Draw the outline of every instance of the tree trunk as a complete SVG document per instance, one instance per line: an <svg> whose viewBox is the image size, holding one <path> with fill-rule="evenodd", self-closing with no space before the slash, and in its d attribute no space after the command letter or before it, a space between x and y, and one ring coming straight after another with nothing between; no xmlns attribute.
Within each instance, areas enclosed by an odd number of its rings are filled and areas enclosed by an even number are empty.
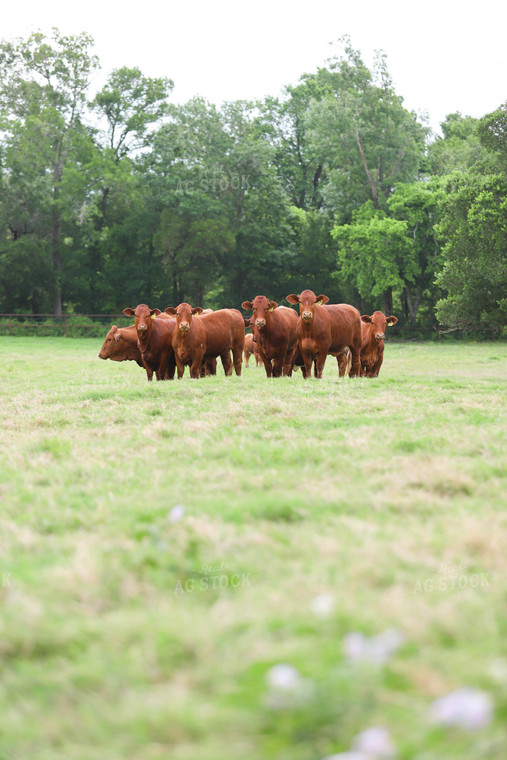
<svg viewBox="0 0 507 760"><path fill-rule="evenodd" d="M407 297L406 289L404 289L401 296L402 306L403 317L406 319L410 318L409 317L409 311Z"/></svg>
<svg viewBox="0 0 507 760"><path fill-rule="evenodd" d="M53 194L52 217L52 255L55 277L55 285L53 305L53 312L55 316L62 316L61 269L61 218L59 206L59 187L62 179L63 163L63 146L61 140L58 145L56 161L53 166Z"/></svg>
<svg viewBox="0 0 507 760"><path fill-rule="evenodd" d="M313 192L312 201L314 206L316 206L317 192L318 187L322 172L322 167L320 163L313 178Z"/></svg>
<svg viewBox="0 0 507 760"><path fill-rule="evenodd" d="M384 298L384 312L386 316L392 315L393 305L392 287L389 287L385 293Z"/></svg>
<svg viewBox="0 0 507 760"><path fill-rule="evenodd" d="M53 311L55 316L62 316L62 311L61 275L61 261L60 246L61 224L60 214L56 204L58 192L55 187L54 195L55 203L52 214L52 257L55 277L54 286Z"/></svg>
<svg viewBox="0 0 507 760"><path fill-rule="evenodd" d="M174 262L173 261L172 278L172 288L174 308L178 306L180 302L178 299L179 295L178 290L178 279L176 271Z"/></svg>
<svg viewBox="0 0 507 760"><path fill-rule="evenodd" d="M380 208L379 203L376 185L376 183L371 174L368 167L365 152L359 136L359 132L357 126L355 131L357 144L359 149L364 168L370 185L375 208L378 209Z"/></svg>
<svg viewBox="0 0 507 760"><path fill-rule="evenodd" d="M406 285L406 293L411 325L415 327L417 316L418 311L422 297L422 290L421 286L417 286L414 293L410 290L410 286Z"/></svg>

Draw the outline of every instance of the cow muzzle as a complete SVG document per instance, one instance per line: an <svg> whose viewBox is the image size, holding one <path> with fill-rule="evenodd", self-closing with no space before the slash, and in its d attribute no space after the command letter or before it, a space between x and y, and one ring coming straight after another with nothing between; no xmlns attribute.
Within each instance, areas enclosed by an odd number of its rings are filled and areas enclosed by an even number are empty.
<svg viewBox="0 0 507 760"><path fill-rule="evenodd" d="M190 326L188 322L181 322L179 326L179 330L183 332L188 332L190 328Z"/></svg>
<svg viewBox="0 0 507 760"><path fill-rule="evenodd" d="M310 321L312 318L312 312L310 311L304 311L301 316L302 316L302 319L306 321Z"/></svg>
<svg viewBox="0 0 507 760"><path fill-rule="evenodd" d="M266 321L263 319L257 319L255 322L255 326L259 329L261 329L266 325Z"/></svg>
<svg viewBox="0 0 507 760"><path fill-rule="evenodd" d="M146 324L139 324L137 328L137 332L142 334L146 333L148 328Z"/></svg>
<svg viewBox="0 0 507 760"><path fill-rule="evenodd" d="M375 335L375 339L379 342L385 339L383 338L385 337L383 333L378 333Z"/></svg>

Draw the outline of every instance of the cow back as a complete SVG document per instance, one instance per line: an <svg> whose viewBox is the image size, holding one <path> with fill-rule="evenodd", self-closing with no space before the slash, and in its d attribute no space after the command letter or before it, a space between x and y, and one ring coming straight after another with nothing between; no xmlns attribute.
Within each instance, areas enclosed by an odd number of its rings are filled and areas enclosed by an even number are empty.
<svg viewBox="0 0 507 760"><path fill-rule="evenodd" d="M342 347L355 345L360 346L361 342L361 323L359 311L354 307L348 304L329 304L319 307L325 311L329 319L331 346L328 352L339 351Z"/></svg>
<svg viewBox="0 0 507 760"><path fill-rule="evenodd" d="M243 318L239 311L235 309L221 309L208 314L203 314L194 318L204 327L206 338L206 356L218 356L228 349L238 347L243 348L245 335Z"/></svg>

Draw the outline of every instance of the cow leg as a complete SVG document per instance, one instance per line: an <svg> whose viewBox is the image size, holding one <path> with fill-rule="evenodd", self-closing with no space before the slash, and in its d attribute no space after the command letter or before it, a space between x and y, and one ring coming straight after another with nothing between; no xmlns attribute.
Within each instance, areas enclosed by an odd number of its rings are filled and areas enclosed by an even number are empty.
<svg viewBox="0 0 507 760"><path fill-rule="evenodd" d="M174 359L169 361L165 379L168 380L173 380L174 378L176 366Z"/></svg>
<svg viewBox="0 0 507 760"><path fill-rule="evenodd" d="M225 375L227 376L231 376L233 372L233 366L230 351L229 349L225 350L220 356Z"/></svg>
<svg viewBox="0 0 507 760"><path fill-rule="evenodd" d="M177 369L177 376L179 380L183 377L185 365L181 362L181 360L177 354L175 352L175 358Z"/></svg>
<svg viewBox="0 0 507 760"><path fill-rule="evenodd" d="M190 366L190 375L192 379L197 379L201 377L201 368L203 364L204 350L200 351L201 352L196 352Z"/></svg>
<svg viewBox="0 0 507 760"><path fill-rule="evenodd" d="M313 358L312 356L302 352L303 359L304 363L304 368L303 377L306 379L311 378L312 374L312 370Z"/></svg>
<svg viewBox="0 0 507 760"><path fill-rule="evenodd" d="M147 363L143 361L143 365L146 371L148 381L152 381L153 374L153 370Z"/></svg>
<svg viewBox="0 0 507 760"><path fill-rule="evenodd" d="M275 378L283 376L284 360L285 357L278 357L273 360L272 367L272 376Z"/></svg>
<svg viewBox="0 0 507 760"><path fill-rule="evenodd" d="M350 346L352 357L351 368L349 373L349 377L357 377L361 376L360 346L356 346L354 347Z"/></svg>
<svg viewBox="0 0 507 760"><path fill-rule="evenodd" d="M169 354L164 354L166 355L162 355L159 366L157 374L157 380L166 380L167 371L169 363Z"/></svg>
<svg viewBox="0 0 507 760"><path fill-rule="evenodd" d="M201 376L201 363L200 361L196 361L194 360L190 366L190 375L192 379L199 379Z"/></svg>
<svg viewBox="0 0 507 760"><path fill-rule="evenodd" d="M369 375L371 377L378 377L380 369L382 365L383 361L383 356L381 355L378 359Z"/></svg>
<svg viewBox="0 0 507 760"><path fill-rule="evenodd" d="M233 345L232 350L232 354L234 369L237 376L241 376L242 362L242 353L243 347L239 345ZM231 372L232 375L232 369Z"/></svg>
<svg viewBox="0 0 507 760"><path fill-rule="evenodd" d="M265 368L267 378L271 378L273 375L273 370L272 363L270 359L265 358L263 354L261 354L261 358Z"/></svg>
<svg viewBox="0 0 507 760"><path fill-rule="evenodd" d="M201 377L209 376L212 375L216 375L216 358L209 358L207 359L203 359L201 367Z"/></svg>
<svg viewBox="0 0 507 760"><path fill-rule="evenodd" d="M293 350L287 351L284 361L284 367L283 372L284 376L292 376L292 374L297 346L295 346Z"/></svg>
<svg viewBox="0 0 507 760"><path fill-rule="evenodd" d="M327 352L320 352L315 362L315 377L321 380L322 376L323 370L327 356Z"/></svg>

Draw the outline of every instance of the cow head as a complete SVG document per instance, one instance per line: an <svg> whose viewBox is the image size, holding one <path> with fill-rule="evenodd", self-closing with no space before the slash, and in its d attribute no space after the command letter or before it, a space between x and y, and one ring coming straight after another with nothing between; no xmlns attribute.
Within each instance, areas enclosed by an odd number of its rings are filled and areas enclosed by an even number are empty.
<svg viewBox="0 0 507 760"><path fill-rule="evenodd" d="M300 315L304 323L311 324L314 316L316 307L327 303L330 299L325 295L316 296L312 290L305 290L298 295L294 294L287 295L286 300L290 303L295 304L299 304L300 310Z"/></svg>
<svg viewBox="0 0 507 760"><path fill-rule="evenodd" d="M143 339L148 337L151 331L152 325L152 318L157 315L161 311L157 309L151 309L145 304L140 304L134 309L130 308L125 308L123 311L124 314L135 318L135 325L137 333L139 339Z"/></svg>
<svg viewBox="0 0 507 760"><path fill-rule="evenodd" d="M386 317L382 312L377 310L371 316L367 315L361 315L361 321L365 324L370 324L370 337L377 342L384 340L386 327L391 326L397 323L397 318L393 316Z"/></svg>
<svg viewBox="0 0 507 760"><path fill-rule="evenodd" d="M192 307L189 303L182 302L176 309L172 307L167 307L164 312L170 316L175 316L176 318L177 329L182 333L188 333L191 327L193 315L200 315L203 311L202 307Z"/></svg>
<svg viewBox="0 0 507 760"><path fill-rule="evenodd" d="M242 308L246 310L252 310L253 314L251 320L251 324L261 331L268 323L269 325L270 316L273 311L278 305L276 302L268 300L266 296L261 295L255 297L253 301L244 301L242 304Z"/></svg>
<svg viewBox="0 0 507 760"><path fill-rule="evenodd" d="M98 355L100 359L105 359L110 358L113 352L114 348L117 344L120 337L120 333L119 328L115 325L113 325L108 332L105 339L101 349Z"/></svg>

